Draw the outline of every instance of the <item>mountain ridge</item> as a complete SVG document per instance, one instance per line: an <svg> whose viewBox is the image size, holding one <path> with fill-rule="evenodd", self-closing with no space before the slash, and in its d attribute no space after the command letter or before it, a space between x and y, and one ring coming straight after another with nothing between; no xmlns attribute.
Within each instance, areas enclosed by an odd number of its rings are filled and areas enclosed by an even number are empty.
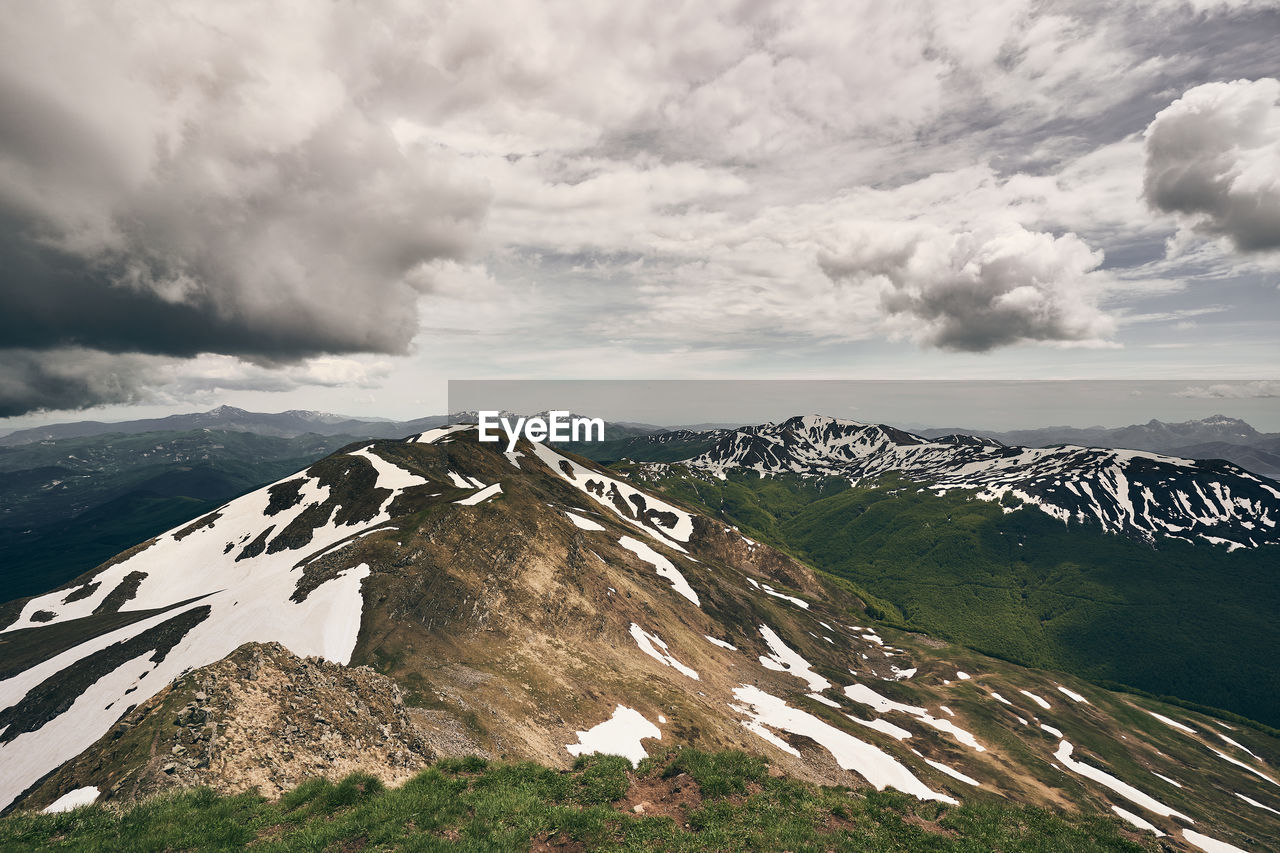
<svg viewBox="0 0 1280 853"><path fill-rule="evenodd" d="M10 772L4 794L37 805L90 786L109 799L120 766L86 753L126 714L173 683L252 642L282 642L294 655L318 654L339 664L369 665L402 686L424 727L462 726L482 752L568 764L575 753L602 749L636 755L670 742L762 752L796 779L891 787L941 805L986 795L1097 813L1123 802L1188 850L1187 826L1244 844L1273 837L1262 809L1228 813L1236 791L1266 803L1280 743L1260 730L1237 725L1218 759L1206 747L1220 742L1212 717L1106 691L1069 676L1032 671L868 621L869 593L824 575L704 514L550 447L522 442L512 455L475 441L473 428L437 428L408 441L361 442L120 556L63 589L6 607L0 641L53 651L47 639L78 631L86 638L0 682L0 754ZM83 753L77 773L47 775ZM1198 733L1190 736L1150 715L1150 709ZM1152 774L1183 780L1177 789Z"/></svg>
<svg viewBox="0 0 1280 853"><path fill-rule="evenodd" d="M1061 520L1096 520L1106 532L1117 532L1155 542L1160 538L1197 539L1234 548L1280 543L1279 483L1261 478L1228 463L1182 459L1142 451L1102 449L1068 445L1051 448L1023 448L980 437L954 434L930 439L888 426L810 415L793 417L783 422L716 433L712 447L680 463L721 479L727 470L751 470L763 476L841 477L855 483L889 473L899 473L935 491L972 488L982 500L1028 504Z"/></svg>

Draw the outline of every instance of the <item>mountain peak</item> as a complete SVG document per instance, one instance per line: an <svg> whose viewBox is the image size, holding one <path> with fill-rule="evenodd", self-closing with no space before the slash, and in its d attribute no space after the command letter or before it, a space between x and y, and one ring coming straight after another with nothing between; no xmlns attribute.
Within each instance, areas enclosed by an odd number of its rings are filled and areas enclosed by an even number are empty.
<svg viewBox="0 0 1280 853"><path fill-rule="evenodd" d="M241 417L251 414L246 410L227 405L221 405L206 412L206 416L217 418L234 418Z"/></svg>
<svg viewBox="0 0 1280 853"><path fill-rule="evenodd" d="M1280 490L1245 471L1225 463L1169 457L1143 451L1102 449L1070 444L1047 448L1024 448L982 438L962 440L957 434L930 440L886 425L870 425L822 416L796 416L781 423L741 429L723 437L687 464L723 479L733 470L751 470L763 476L842 477L855 484L890 474L904 475L935 491L974 490L979 499L995 501L1014 499L1066 522L1100 523L1104 530L1152 542L1162 537L1223 544L1232 549L1280 542ZM1220 425L1232 427L1230 418Z"/></svg>

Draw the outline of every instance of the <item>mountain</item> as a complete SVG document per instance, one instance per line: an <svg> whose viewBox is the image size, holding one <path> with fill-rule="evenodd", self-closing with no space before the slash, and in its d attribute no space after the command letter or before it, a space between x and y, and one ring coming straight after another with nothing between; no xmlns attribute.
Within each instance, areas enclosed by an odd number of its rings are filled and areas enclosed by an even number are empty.
<svg viewBox="0 0 1280 853"><path fill-rule="evenodd" d="M209 412L119 424L70 424L29 431L7 446L0 440L0 600L46 591L80 574L123 549L194 518L229 499L307 465L346 444L362 438L397 437L469 418L466 412L405 422L352 420L339 415L301 411L265 415L222 406ZM623 442L657 428L643 425L606 424L611 442ZM81 431L90 427L117 431L53 439L52 433Z"/></svg>
<svg viewBox="0 0 1280 853"><path fill-rule="evenodd" d="M1166 451L1169 455L1197 459L1222 459L1254 473L1260 474L1274 480L1280 479L1280 439L1273 439L1253 445L1241 445L1224 442L1210 442L1170 448Z"/></svg>
<svg viewBox="0 0 1280 853"><path fill-rule="evenodd" d="M1074 676L1025 668L876 620L890 605L864 589L820 572L688 505L549 447L523 442L510 454L461 426L435 429L404 441L360 442L116 557L60 590L10 604L1 613L0 804L35 808L89 801L115 802L165 787L207 784L227 792L257 787L270 796L290 790L305 776L363 770L396 782L430 759L467 754L567 768L580 755L606 751L633 759L678 745L765 755L779 772L803 781L888 789L929 807L926 826L1000 802L1123 819L1135 839L1150 827L1174 850L1219 842L1250 850L1278 844L1280 737L1254 722L1100 688Z"/></svg>
<svg viewBox="0 0 1280 853"><path fill-rule="evenodd" d="M171 415L165 417L119 422L80 421L0 432L0 447L13 447L41 442L115 434L126 435L210 430L250 433L272 437L294 438L306 435L341 436L364 438L395 438L452 423L476 421L476 411L465 411L400 421L383 418L359 418L316 411L294 410L277 413L258 413L224 405L206 412ZM645 424L619 422L606 424L607 434L612 438L623 438L665 431L662 427ZM514 417L514 413L504 411L500 414ZM536 414L546 416L545 410Z"/></svg>
<svg viewBox="0 0 1280 853"><path fill-rule="evenodd" d="M895 472L934 491L974 490L979 498L1011 506L1027 504L1064 521L1096 521L1105 530L1153 542L1159 539L1203 540L1233 549L1280 543L1280 483L1263 479L1228 463L1167 457L1140 451L1078 447L1023 448L969 435L950 435L932 440L891 427L806 415L773 424L716 434L714 445L684 464L722 478L727 470L750 470L762 475L793 474L805 477L840 477L854 484Z"/></svg>
<svg viewBox="0 0 1280 853"><path fill-rule="evenodd" d="M396 437L449 423L451 416L433 416L402 422L376 418L364 419L313 411L295 410L272 414L251 412L231 406L220 406L207 412L174 415L158 418L119 422L82 421L15 430L0 437L0 447L10 447L38 442L114 434L132 434L162 432L180 432L201 429L251 433L276 437L293 438L309 434L333 436L380 437Z"/></svg>
<svg viewBox="0 0 1280 853"><path fill-rule="evenodd" d="M1280 725L1280 677L1267 662L1280 650L1280 627L1270 614L1280 609L1280 589L1274 581L1277 484L1220 463L1173 459L1146 453L1078 448L1022 449L970 437L931 440L890 427L809 417L722 434L711 448L683 462L619 465L635 482L695 505L823 569L875 591L892 608L884 612L896 622L1023 664L1054 668L1233 711Z"/></svg>
<svg viewBox="0 0 1280 853"><path fill-rule="evenodd" d="M354 437L307 435L285 438L203 428L185 431L103 435L53 440L0 448L0 598L8 599L52 589L126 548L201 515L229 499L292 472L351 442Z"/></svg>
<svg viewBox="0 0 1280 853"><path fill-rule="evenodd" d="M1079 445L1095 447L1143 450L1197 459L1224 459L1253 472L1273 478L1280 477L1280 434L1259 432L1245 421L1220 414L1208 418L1177 423L1167 423L1154 419L1146 423L1117 428L1093 427L1086 428L1056 427L1000 432L953 428L929 428L916 431L923 436L935 439L952 433L980 436L1007 444L1028 447L1047 447L1055 445Z"/></svg>

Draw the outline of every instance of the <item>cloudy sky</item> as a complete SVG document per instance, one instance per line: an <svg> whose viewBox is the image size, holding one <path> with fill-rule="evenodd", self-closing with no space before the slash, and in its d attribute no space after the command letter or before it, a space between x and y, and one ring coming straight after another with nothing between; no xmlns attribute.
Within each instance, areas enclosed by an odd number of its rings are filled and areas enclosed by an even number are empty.
<svg viewBox="0 0 1280 853"><path fill-rule="evenodd" d="M11 5L0 20L0 427L85 417L116 419L230 404L261 410L307 408L404 418L441 411L448 378L1109 378L1220 381L1280 379L1280 13L1277 2L758 2L623 3L497 2L46 2Z"/></svg>

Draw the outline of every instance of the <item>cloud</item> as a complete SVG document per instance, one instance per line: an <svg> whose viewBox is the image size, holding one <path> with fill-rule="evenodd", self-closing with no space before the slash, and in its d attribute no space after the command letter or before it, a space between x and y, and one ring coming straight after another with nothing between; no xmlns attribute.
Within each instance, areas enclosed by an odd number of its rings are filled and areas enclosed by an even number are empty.
<svg viewBox="0 0 1280 853"><path fill-rule="evenodd" d="M229 355L207 355L189 359L134 353L115 354L75 346L50 350L6 349L0 359L0 418L41 410L74 409L117 404L171 404L210 399L229 391L287 392L306 387L358 389L377 388L390 372L392 366L385 358L325 356L285 365L258 365Z"/></svg>
<svg viewBox="0 0 1280 853"><path fill-rule="evenodd" d="M1140 193L1148 142L1137 134L1169 96L1218 74L1258 78L1275 12L1176 0L1157 10L1085 0L928 4L803 0L784 9L748 0L709 0L653 11L635 3L508 0L426 4L395 0L289 2L82 3L50 0L10 12L0 36L0 362L50 356L50 375L66 373L73 352L82 356L81 383L60 391L25 368L33 387L7 395L32 407L71 405L80 386L85 403L224 388L295 388L318 359L457 350L468 365L505 347L513 364L539 361L533 342L592 353L621 339L638 351L746 352L852 340L870 352L888 335L947 350L985 351L1026 341L1080 346L1108 341L1118 295L1140 301L1156 274L1169 283L1188 280L1187 264L1102 274L1094 248L1120 269L1159 257L1173 219L1152 216ZM399 368L412 385L447 368L419 360ZM863 242L848 223L889 223ZM339 385L377 384L379 374L356 372Z"/></svg>
<svg viewBox="0 0 1280 853"><path fill-rule="evenodd" d="M1174 393L1177 397L1213 399L1243 399L1280 397L1280 380L1257 380L1246 382L1220 383L1204 386L1192 386Z"/></svg>
<svg viewBox="0 0 1280 853"><path fill-rule="evenodd" d="M877 290L894 329L916 340L944 349L978 352L1025 341L1099 345L1114 331L1114 322L1093 303L1102 277L1096 270L1103 258L1072 233L1058 237L1013 225L997 229L951 232L935 228L856 227L841 251L822 254L819 264L832 281Z"/></svg>
<svg viewBox="0 0 1280 853"><path fill-rule="evenodd" d="M0 342L27 351L76 348L185 357L210 351L281 364L324 353L405 352L418 329L416 305L430 278L413 273L425 263L466 257L488 212L489 190L446 151L401 146L393 129L409 84L427 84L421 66L388 66L384 49L391 32L363 25L364 9L326 3L277 4L265 9L234 4L128 5L49 2L27 6L6 17L0 48ZM41 406L71 402L76 383L34 384L50 393ZM84 402L92 404L113 393L90 382Z"/></svg>
<svg viewBox="0 0 1280 853"><path fill-rule="evenodd" d="M148 396L146 387L161 377L153 358L139 355L114 355L91 350L73 349L40 352L23 349L4 349L0 362L0 417L10 417L41 409L75 409L101 405L143 402Z"/></svg>
<svg viewBox="0 0 1280 853"><path fill-rule="evenodd" d="M1280 249L1280 79L1264 78L1205 84L1191 89L1159 113L1145 131L1146 157L1144 189L1147 202L1160 211L1181 215L1196 230L1227 237L1242 252Z"/></svg>

